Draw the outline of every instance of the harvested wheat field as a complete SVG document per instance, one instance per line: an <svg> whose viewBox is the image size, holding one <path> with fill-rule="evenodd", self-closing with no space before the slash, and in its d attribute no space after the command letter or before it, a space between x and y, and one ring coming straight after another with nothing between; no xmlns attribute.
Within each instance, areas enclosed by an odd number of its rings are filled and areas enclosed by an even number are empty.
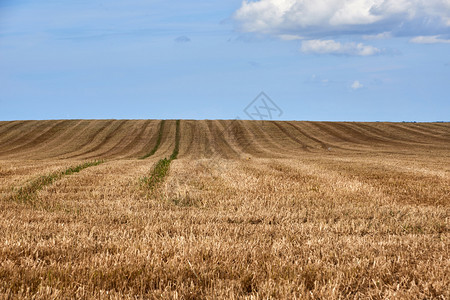
<svg viewBox="0 0 450 300"><path fill-rule="evenodd" d="M270 299L450 299L450 223L450 123L368 123L157 120L62 120L0 122L0 298L69 298Z"/></svg>

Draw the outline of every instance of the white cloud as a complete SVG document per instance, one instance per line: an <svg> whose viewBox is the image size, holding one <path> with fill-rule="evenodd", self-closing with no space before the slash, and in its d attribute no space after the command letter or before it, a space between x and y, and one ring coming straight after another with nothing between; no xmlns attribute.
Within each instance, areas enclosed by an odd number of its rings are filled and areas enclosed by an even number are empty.
<svg viewBox="0 0 450 300"><path fill-rule="evenodd" d="M304 38L298 35L286 34L282 34L278 36L281 40L289 41L296 40L301 40Z"/></svg>
<svg viewBox="0 0 450 300"><path fill-rule="evenodd" d="M355 90L360 89L364 87L363 83L362 85L357 79L356 82L355 80L351 86L352 89Z"/></svg>
<svg viewBox="0 0 450 300"><path fill-rule="evenodd" d="M370 40L379 40L392 38L392 33L390 32L382 32L382 33L370 35L363 35L363 39Z"/></svg>
<svg viewBox="0 0 450 300"><path fill-rule="evenodd" d="M410 42L420 44L427 44L446 43L450 43L450 40L446 39L441 39L439 35L434 35L436 36L418 36L411 39Z"/></svg>
<svg viewBox="0 0 450 300"><path fill-rule="evenodd" d="M364 56L368 56L378 54L382 51L381 50L369 45L365 45L361 43L343 43L337 42L333 40L308 40L302 42L301 51L304 53L329 54L353 55Z"/></svg>
<svg viewBox="0 0 450 300"><path fill-rule="evenodd" d="M256 1L244 0L241 7L235 12L234 16L243 31L276 35L287 34L304 36L310 39L320 39L328 36L351 35L377 35L389 31L396 35L408 36L444 34L449 31L450 23L450 0L444 0L262 0Z"/></svg>

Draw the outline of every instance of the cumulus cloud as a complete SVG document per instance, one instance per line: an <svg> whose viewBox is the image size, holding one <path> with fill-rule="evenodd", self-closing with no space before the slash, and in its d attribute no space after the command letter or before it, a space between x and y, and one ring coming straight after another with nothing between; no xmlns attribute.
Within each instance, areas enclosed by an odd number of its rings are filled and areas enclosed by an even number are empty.
<svg viewBox="0 0 450 300"><path fill-rule="evenodd" d="M341 36L354 36L358 38L375 39L384 39L393 36L431 36L449 33L450 29L450 0L444 0L262 0L256 1L244 0L241 7L234 13L234 18L238 23L242 31L277 36L297 36L312 40L319 40L328 38L332 35L335 39Z"/></svg>
<svg viewBox="0 0 450 300"><path fill-rule="evenodd" d="M351 86L352 89L355 90L360 89L364 87L363 83L362 85L357 79L356 82L355 80Z"/></svg>
<svg viewBox="0 0 450 300"><path fill-rule="evenodd" d="M361 44L363 43L342 43L332 40L308 40L302 42L301 51L305 53L330 54L350 55L367 56L378 54L381 50L372 46Z"/></svg>
<svg viewBox="0 0 450 300"><path fill-rule="evenodd" d="M450 40L446 39L442 39L439 35L434 35L436 36L418 36L411 39L410 42L420 44L429 44L446 43L450 43Z"/></svg>

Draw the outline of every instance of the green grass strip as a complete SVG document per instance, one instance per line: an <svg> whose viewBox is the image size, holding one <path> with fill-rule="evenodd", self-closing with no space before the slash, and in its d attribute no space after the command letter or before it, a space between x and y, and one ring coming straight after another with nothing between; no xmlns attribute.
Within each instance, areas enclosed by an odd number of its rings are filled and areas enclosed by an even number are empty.
<svg viewBox="0 0 450 300"><path fill-rule="evenodd" d="M70 167L63 171L53 173L49 175L40 176L40 177L34 180L26 186L20 188L15 195L11 196L11 200L24 203L30 202L36 198L38 191L58 180L65 176L80 172L82 170L92 166L96 166L104 162L103 160L94 160L96 161L87 162L83 164L75 166Z"/></svg>
<svg viewBox="0 0 450 300"><path fill-rule="evenodd" d="M155 154L159 147L161 143L162 137L165 121L166 120L162 120L160 123L159 130L158 134L157 141L153 149L147 154L141 157L140 159L145 159Z"/></svg>
<svg viewBox="0 0 450 300"><path fill-rule="evenodd" d="M176 120L176 124L175 147L170 157L161 159L157 162L150 175L141 179L144 184L148 189L153 190L159 183L163 182L168 172L170 167L170 163L177 158L179 153L180 135L180 120Z"/></svg>
<svg viewBox="0 0 450 300"><path fill-rule="evenodd" d="M179 153L180 135L180 120L177 120L176 123L176 131L175 142L175 146L173 152L170 157L170 161L171 160L177 159Z"/></svg>

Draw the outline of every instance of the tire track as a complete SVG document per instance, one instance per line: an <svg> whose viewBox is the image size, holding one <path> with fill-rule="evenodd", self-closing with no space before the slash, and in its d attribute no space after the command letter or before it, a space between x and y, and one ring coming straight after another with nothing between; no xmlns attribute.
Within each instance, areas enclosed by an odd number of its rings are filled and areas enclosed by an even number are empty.
<svg viewBox="0 0 450 300"><path fill-rule="evenodd" d="M65 176L68 176L81 171L82 170L92 166L96 166L101 164L105 161L91 161L93 162L88 162L78 165L70 167L63 171L41 176L34 180L29 184L25 186L20 188L17 192L9 198L10 201L14 201L24 203L34 202L36 199L38 191L60 179Z"/></svg>
<svg viewBox="0 0 450 300"><path fill-rule="evenodd" d="M150 175L141 179L141 181L144 185L149 191L153 191L158 185L164 181L169 171L170 165L172 161L178 158L180 143L181 134L180 129L181 128L180 124L180 120L177 120L176 122L175 145L172 153L170 157L161 159L157 162L152 171Z"/></svg>
<svg viewBox="0 0 450 300"><path fill-rule="evenodd" d="M151 151L140 158L141 159L145 159L155 154L159 147L161 143L163 132L164 128L165 120L161 120L160 123L156 141L155 145ZM142 134L144 131L141 132L141 133Z"/></svg>

